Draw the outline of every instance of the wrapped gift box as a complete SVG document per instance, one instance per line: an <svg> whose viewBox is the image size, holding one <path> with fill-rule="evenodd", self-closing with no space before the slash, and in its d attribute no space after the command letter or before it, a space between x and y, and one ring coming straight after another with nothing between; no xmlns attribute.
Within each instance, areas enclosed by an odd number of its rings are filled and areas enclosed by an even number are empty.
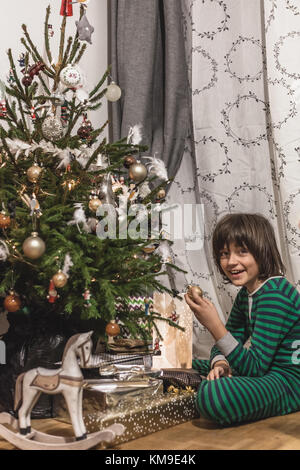
<svg viewBox="0 0 300 470"><path fill-rule="evenodd" d="M131 397L124 393L123 400L117 400L117 404L114 407L115 400L111 397L109 403L101 393L94 388L84 389L83 400L83 411L84 421L88 432L91 433L101 430L115 423L120 423L124 425L126 429L124 434L116 438L114 445L129 441L150 434L154 432L174 426L197 417L197 412L195 406L195 391L190 391L174 393L162 393L162 385L157 388L155 393L150 390L145 390L141 389L138 394L136 391ZM54 402L54 410L56 418L66 422L70 422L69 416L63 399L57 395Z"/></svg>

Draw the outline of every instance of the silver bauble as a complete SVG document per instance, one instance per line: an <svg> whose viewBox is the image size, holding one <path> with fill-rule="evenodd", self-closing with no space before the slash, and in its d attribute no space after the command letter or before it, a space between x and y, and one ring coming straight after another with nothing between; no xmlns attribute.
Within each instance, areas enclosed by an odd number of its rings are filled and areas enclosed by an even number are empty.
<svg viewBox="0 0 300 470"><path fill-rule="evenodd" d="M31 259L37 259L41 257L44 253L46 248L45 242L39 237L37 232L32 232L30 237L27 238L24 242L22 248L25 256Z"/></svg>
<svg viewBox="0 0 300 470"><path fill-rule="evenodd" d="M59 140L64 136L65 130L64 128L61 120L55 116L48 116L44 121L42 125L42 131L45 138L51 141L55 141Z"/></svg>
<svg viewBox="0 0 300 470"><path fill-rule="evenodd" d="M147 169L142 163L138 162L133 164L129 167L129 176L135 183L139 183L143 181L147 176Z"/></svg>

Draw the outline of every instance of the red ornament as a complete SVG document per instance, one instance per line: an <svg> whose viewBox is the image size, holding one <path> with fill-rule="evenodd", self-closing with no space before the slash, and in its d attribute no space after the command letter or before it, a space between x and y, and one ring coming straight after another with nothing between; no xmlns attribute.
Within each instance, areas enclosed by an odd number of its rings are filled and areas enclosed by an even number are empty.
<svg viewBox="0 0 300 470"><path fill-rule="evenodd" d="M31 106L31 120L34 122L36 119L35 107L33 106Z"/></svg>
<svg viewBox="0 0 300 470"><path fill-rule="evenodd" d="M53 280L51 278L49 285L48 295L47 298L49 303L55 303L58 297L59 297L55 288L55 285Z"/></svg>
<svg viewBox="0 0 300 470"><path fill-rule="evenodd" d="M27 72L27 75L26 73L22 79L22 84L26 87L30 86L33 80L33 79Z"/></svg>
<svg viewBox="0 0 300 470"><path fill-rule="evenodd" d="M107 335L112 337L117 336L120 332L120 328L118 324L114 321L111 321L111 322L107 324L106 329L106 331L105 329Z"/></svg>
<svg viewBox="0 0 300 470"><path fill-rule="evenodd" d="M62 0L60 14L62 16L73 16L73 13L72 0Z"/></svg>
<svg viewBox="0 0 300 470"><path fill-rule="evenodd" d="M12 291L11 291L9 295L4 299L4 309L8 311L9 312L15 312L19 310L20 310L21 305L21 301L19 297Z"/></svg>
<svg viewBox="0 0 300 470"><path fill-rule="evenodd" d="M91 132L93 131L93 127L92 126L91 121L87 120L85 116L82 124L79 128L77 132L78 136L82 139L86 139L90 137Z"/></svg>
<svg viewBox="0 0 300 470"><path fill-rule="evenodd" d="M159 338L156 338L155 341L154 346L154 350L155 352L159 352L160 351L160 347Z"/></svg>
<svg viewBox="0 0 300 470"><path fill-rule="evenodd" d="M87 139L90 135L91 131L90 127L86 126L87 125L83 125L78 129L77 134L81 139Z"/></svg>
<svg viewBox="0 0 300 470"><path fill-rule="evenodd" d="M31 78L32 78L40 73L39 72L45 68L45 64L42 62L40 61L30 67L28 70L28 73Z"/></svg>
<svg viewBox="0 0 300 470"><path fill-rule="evenodd" d="M6 103L5 99L4 99L0 101L0 117L6 117L7 113Z"/></svg>

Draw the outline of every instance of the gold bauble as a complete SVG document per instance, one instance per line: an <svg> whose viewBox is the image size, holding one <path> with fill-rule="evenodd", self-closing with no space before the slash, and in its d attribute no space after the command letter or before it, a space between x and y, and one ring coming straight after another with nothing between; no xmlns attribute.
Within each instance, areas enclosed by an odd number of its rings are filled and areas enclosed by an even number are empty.
<svg viewBox="0 0 300 470"><path fill-rule="evenodd" d="M37 232L32 232L30 237L27 238L24 242L22 247L24 252L25 256L31 259L37 259L41 257L44 253L46 248L45 242L39 237Z"/></svg>
<svg viewBox="0 0 300 470"><path fill-rule="evenodd" d="M147 169L142 163L138 162L137 162L133 164L132 164L129 169L129 176L135 183L139 183L143 181L147 176Z"/></svg>
<svg viewBox="0 0 300 470"><path fill-rule="evenodd" d="M154 245L149 245L142 248L142 251L147 254L149 254L153 253L156 249L158 245L156 244L152 244Z"/></svg>
<svg viewBox="0 0 300 470"><path fill-rule="evenodd" d="M111 322L106 325L106 329L105 330L107 335L113 337L119 335L120 331L120 328L118 324L113 320L111 320Z"/></svg>
<svg viewBox="0 0 300 470"><path fill-rule="evenodd" d="M39 178L42 171L42 168L40 167L35 163L27 170L27 177L30 182L35 183L37 182Z"/></svg>
<svg viewBox="0 0 300 470"><path fill-rule="evenodd" d="M99 198L97 197L93 197L89 202L89 209L94 212L97 212L97 210L102 204Z"/></svg>
<svg viewBox="0 0 300 470"><path fill-rule="evenodd" d="M74 179L69 179L65 181L64 181L62 185L62 186L66 188L70 191L71 191L75 188L78 183L79 182Z"/></svg>
<svg viewBox="0 0 300 470"><path fill-rule="evenodd" d="M5 229L6 229L10 226L11 220L9 215L8 214L7 216L5 212L1 212L0 215L0 228Z"/></svg>
<svg viewBox="0 0 300 470"><path fill-rule="evenodd" d="M198 286L193 285L189 285L187 289L187 294L193 301L193 292L197 294L201 297L203 296L203 292L201 288Z"/></svg>
<svg viewBox="0 0 300 470"><path fill-rule="evenodd" d="M56 287L61 288L65 286L67 282L67 277L60 269L52 278L53 282Z"/></svg>
<svg viewBox="0 0 300 470"><path fill-rule="evenodd" d="M3 308L9 312L15 312L21 309L21 302L20 297L16 295L14 291L10 291L9 295L5 297L3 306L5 307Z"/></svg>

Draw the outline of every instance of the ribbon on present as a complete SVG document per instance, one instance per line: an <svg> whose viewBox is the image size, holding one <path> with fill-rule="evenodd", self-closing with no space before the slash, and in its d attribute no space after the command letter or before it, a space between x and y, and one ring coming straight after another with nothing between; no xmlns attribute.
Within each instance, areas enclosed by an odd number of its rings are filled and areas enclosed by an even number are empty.
<svg viewBox="0 0 300 470"><path fill-rule="evenodd" d="M72 0L62 0L60 14L62 16L73 16L73 11Z"/></svg>

